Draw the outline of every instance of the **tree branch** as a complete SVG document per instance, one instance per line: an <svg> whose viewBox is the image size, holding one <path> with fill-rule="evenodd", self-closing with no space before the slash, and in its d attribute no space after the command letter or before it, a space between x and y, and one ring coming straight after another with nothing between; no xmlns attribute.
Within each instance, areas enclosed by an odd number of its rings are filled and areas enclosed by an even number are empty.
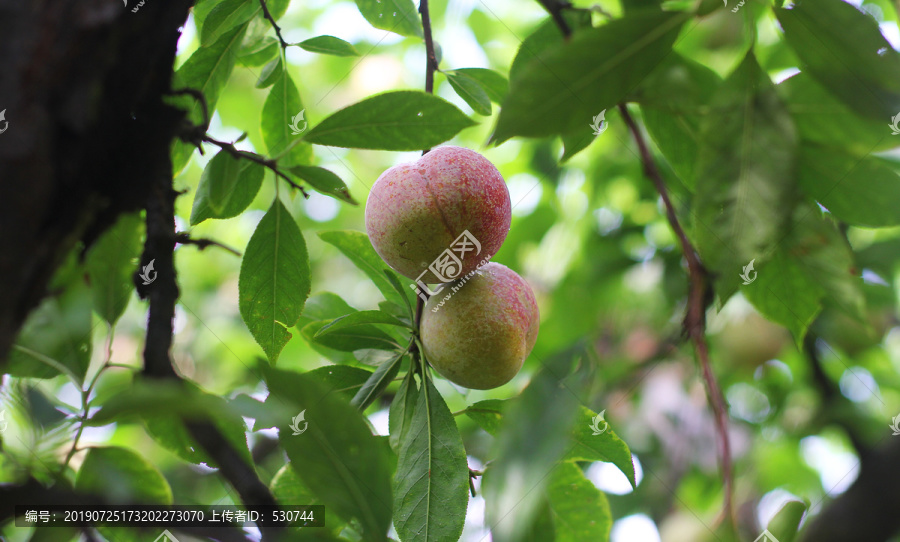
<svg viewBox="0 0 900 542"><path fill-rule="evenodd" d="M309 195L302 186L297 184L286 174L278 168L276 160L266 158L254 153L237 149L234 144L218 140L205 133L200 140L214 144L230 154L237 159L245 159L258 164L271 170L279 177L283 179L291 186L297 189L308 199Z"/></svg>
<svg viewBox="0 0 900 542"><path fill-rule="evenodd" d="M428 0L420 0L419 11L422 17L424 37L426 53L425 92L433 94L434 84L434 75L438 67L435 51L429 9ZM425 149L421 152L423 156L428 153L431 149Z"/></svg>
<svg viewBox="0 0 900 542"><path fill-rule="evenodd" d="M570 2L563 0L538 0L539 3L546 9L557 26L566 38L567 38L573 33L562 15L563 10L573 7Z"/></svg>
<svg viewBox="0 0 900 542"><path fill-rule="evenodd" d="M274 29L280 42L282 49L286 49L290 45L284 39L281 33L281 29L269 11L267 7L267 0L258 0L262 8L264 17L268 20Z"/></svg>
<svg viewBox="0 0 900 542"><path fill-rule="evenodd" d="M730 443L727 424L727 410L724 397L711 367L705 333L705 311L712 294L709 286L708 273L687 236L678 219L666 186L640 130L624 104L619 104L618 108L638 146L645 175L651 179L664 204L668 222L679 240L680 245L688 266L689 282L688 303L682 329L693 344L700 365L716 424L725 489L723 509L719 520L728 519L733 525L735 521L733 506L733 468Z"/></svg>
<svg viewBox="0 0 900 542"><path fill-rule="evenodd" d="M241 253L235 249L213 240L202 238L192 238L187 232L180 232L176 234L176 242L180 244L197 246L200 251L212 246L221 248L239 257L241 256Z"/></svg>

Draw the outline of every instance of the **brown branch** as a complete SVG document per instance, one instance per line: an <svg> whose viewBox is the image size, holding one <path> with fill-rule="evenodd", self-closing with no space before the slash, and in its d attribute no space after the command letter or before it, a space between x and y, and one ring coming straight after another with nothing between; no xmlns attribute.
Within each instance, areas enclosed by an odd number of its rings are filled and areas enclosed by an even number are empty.
<svg viewBox="0 0 900 542"><path fill-rule="evenodd" d="M438 63L436 57L429 10L428 0L420 0L419 11L421 15L422 19L426 52L425 92L433 94L434 86L434 76L435 72L438 68ZM422 153L423 157L431 149L424 149Z"/></svg>
<svg viewBox="0 0 900 542"><path fill-rule="evenodd" d="M214 144L237 159L245 159L258 164L271 170L279 177L285 180L288 184L302 193L304 197L308 199L309 195L302 186L294 182L288 175L278 168L276 160L266 158L254 153L237 149L234 144L218 140L205 133L202 137L202 141Z"/></svg>
<svg viewBox="0 0 900 542"><path fill-rule="evenodd" d="M242 256L240 252L219 242L202 238L191 238L187 232L180 232L176 234L176 242L180 244L197 246L200 251L212 246L221 248L239 257Z"/></svg>
<svg viewBox="0 0 900 542"><path fill-rule="evenodd" d="M262 8L264 17L268 20L274 29L281 44L282 49L286 49L290 45L284 39L281 33L281 29L269 11L267 7L267 0L258 0Z"/></svg>
<svg viewBox="0 0 900 542"><path fill-rule="evenodd" d="M711 293L707 272L678 219L666 186L640 130L624 104L619 104L619 110L638 146L645 175L651 179L665 206L667 219L680 242L681 248L688 265L689 281L688 303L683 324L684 332L693 344L701 369L706 386L709 401L713 410L719 440L720 458L725 487L723 510L719 520L728 519L734 525L733 492L733 468L730 441L727 430L727 410L723 394L711 367L705 333L705 313Z"/></svg>
<svg viewBox="0 0 900 542"><path fill-rule="evenodd" d="M572 33L571 29L562 15L563 10L573 7L570 2L563 0L538 0L539 3L546 9L557 26L567 39Z"/></svg>

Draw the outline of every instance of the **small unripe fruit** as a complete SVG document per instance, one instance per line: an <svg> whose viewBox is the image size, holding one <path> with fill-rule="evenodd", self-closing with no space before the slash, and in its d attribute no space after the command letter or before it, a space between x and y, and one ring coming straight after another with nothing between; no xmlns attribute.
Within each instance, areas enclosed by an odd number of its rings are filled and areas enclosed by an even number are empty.
<svg viewBox="0 0 900 542"><path fill-rule="evenodd" d="M491 262L475 271L471 276L446 285L440 293L429 299L422 314L420 330L426 357L436 371L452 382L470 389L492 389L509 382L518 372L535 344L539 327L539 314L534 295L529 285L517 274L505 266Z"/></svg>
<svg viewBox="0 0 900 542"><path fill-rule="evenodd" d="M475 269L479 262L496 254L508 233L511 220L511 204L508 189L498 170L485 158L475 151L452 146L434 148L415 162L395 166L383 172L371 189L365 211L366 231L375 250L390 267L408 278L416 279L467 230L481 245L481 253L467 252L460 268L456 265L450 278L457 278ZM420 279L427 284L446 282L429 271Z"/></svg>

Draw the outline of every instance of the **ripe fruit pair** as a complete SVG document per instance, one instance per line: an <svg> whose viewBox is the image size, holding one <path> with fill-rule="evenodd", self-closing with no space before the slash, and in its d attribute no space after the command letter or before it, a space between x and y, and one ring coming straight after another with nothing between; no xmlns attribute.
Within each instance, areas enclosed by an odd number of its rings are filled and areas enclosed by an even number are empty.
<svg viewBox="0 0 900 542"><path fill-rule="evenodd" d="M449 282L428 300L419 326L426 357L434 368L450 381L468 388L491 389L510 381L520 369L535 343L539 325L538 309L532 289L519 275L501 264L487 262L500 248L508 232L511 220L511 204L508 190L498 170L480 154L465 148L447 146L434 149L415 162L395 166L384 172L372 187L366 206L366 229L375 250L390 267L414 281L423 289L429 284Z"/></svg>

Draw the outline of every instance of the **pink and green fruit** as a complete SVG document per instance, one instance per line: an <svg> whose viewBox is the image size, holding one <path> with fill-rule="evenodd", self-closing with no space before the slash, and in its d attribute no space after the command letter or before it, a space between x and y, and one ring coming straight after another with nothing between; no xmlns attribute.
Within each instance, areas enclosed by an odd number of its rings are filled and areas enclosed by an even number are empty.
<svg viewBox="0 0 900 542"><path fill-rule="evenodd" d="M509 230L511 219L511 205L509 193L502 176L492 163L475 151L453 146L446 146L433 149L416 161L395 166L387 170L377 179L369 194L365 211L366 231L375 250L390 267L408 278L416 279L466 230L481 244L481 252L476 255L474 250L465 253L460 270L459 265L446 276L454 278L472 271L483 259L492 257L499 249ZM428 271L421 280L429 284L444 282Z"/></svg>
<svg viewBox="0 0 900 542"><path fill-rule="evenodd" d="M426 358L438 373L458 385L473 389L492 389L509 382L518 372L535 344L539 327L539 313L534 294L525 280L505 266L491 262L475 271L469 279L464 278L449 284L438 294L429 299L422 314L420 332Z"/></svg>

